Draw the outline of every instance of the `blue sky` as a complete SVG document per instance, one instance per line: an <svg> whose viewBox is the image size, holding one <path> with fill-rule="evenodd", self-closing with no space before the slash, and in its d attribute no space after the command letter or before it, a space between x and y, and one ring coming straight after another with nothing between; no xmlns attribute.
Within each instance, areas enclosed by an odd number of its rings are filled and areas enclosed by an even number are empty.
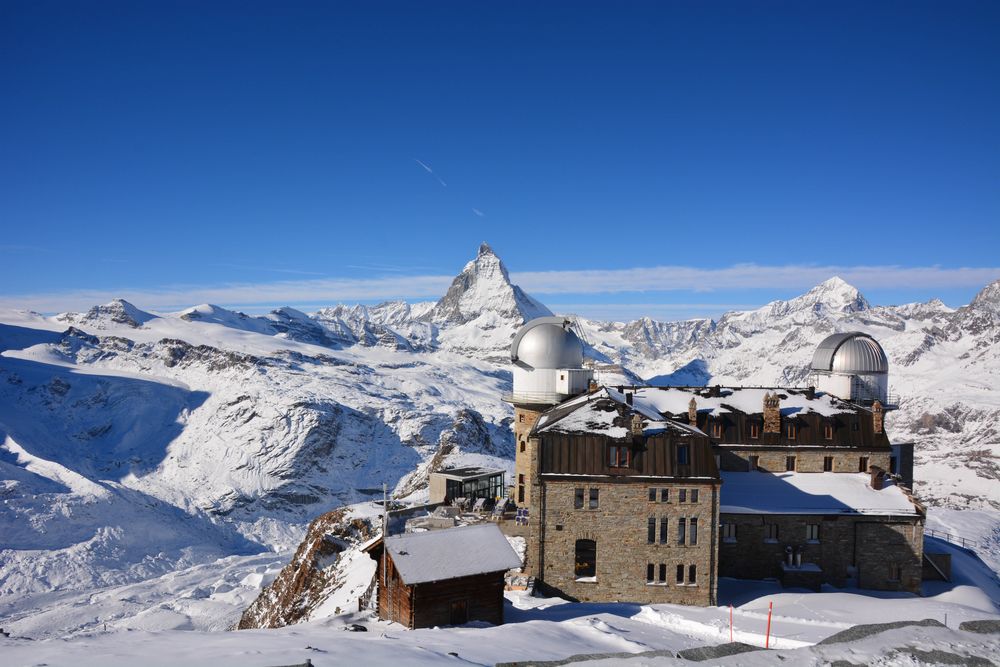
<svg viewBox="0 0 1000 667"><path fill-rule="evenodd" d="M539 299L593 315L679 317L722 312L800 293L829 273L841 273L876 303L896 303L938 297L955 306L966 301L1000 272L1000 2L733 2L647 3L21 2L0 3L0 304L49 311L78 308L122 293L153 309L209 300L249 310L285 304L309 307L333 302L434 297L486 239Z"/></svg>

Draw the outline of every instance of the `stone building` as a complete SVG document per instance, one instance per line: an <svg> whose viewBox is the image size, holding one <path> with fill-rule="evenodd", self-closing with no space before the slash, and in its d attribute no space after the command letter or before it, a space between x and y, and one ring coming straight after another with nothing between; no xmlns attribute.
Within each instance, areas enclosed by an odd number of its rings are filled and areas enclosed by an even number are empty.
<svg viewBox="0 0 1000 667"><path fill-rule="evenodd" d="M884 430L884 411L891 408L885 354L874 340L862 334L837 334L819 344L812 370L844 395L804 388L686 387L598 387L583 364L583 344L559 317L526 323L513 341L514 391L505 399L514 404L516 450L514 500L529 511L526 568L544 588L580 600L715 604L718 576L779 579L788 586L818 588L822 584L920 592L924 510L912 497L912 444L892 444Z"/></svg>

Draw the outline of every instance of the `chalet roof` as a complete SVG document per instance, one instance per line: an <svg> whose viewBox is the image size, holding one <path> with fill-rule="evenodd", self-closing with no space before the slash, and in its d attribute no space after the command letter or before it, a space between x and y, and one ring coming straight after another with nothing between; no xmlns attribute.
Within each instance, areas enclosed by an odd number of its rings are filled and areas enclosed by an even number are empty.
<svg viewBox="0 0 1000 667"><path fill-rule="evenodd" d="M385 546L397 571L405 584L410 585L502 571L521 566L521 561L499 529L495 524L490 523L418 533L409 533L387 537Z"/></svg>
<svg viewBox="0 0 1000 667"><path fill-rule="evenodd" d="M915 515L920 514L910 497L888 479L881 491L870 487L870 475L863 473L812 473L794 472L772 473L756 472L722 472L724 490L720 512L732 514L899 515Z"/></svg>
<svg viewBox="0 0 1000 667"><path fill-rule="evenodd" d="M665 415L682 416L686 417L690 400L694 396L699 414L710 413L713 417L725 413L762 414L763 410L763 400L766 393L777 393L780 399L780 407L782 418L814 413L824 416L857 412L864 409L825 392L810 392L806 389L741 387L720 387L715 390L705 387L645 387L636 389L636 399L641 398L644 402Z"/></svg>
<svg viewBox="0 0 1000 667"><path fill-rule="evenodd" d="M644 436L669 431L682 436L704 434L696 428L666 419L652 404L635 392L630 404L624 393L608 387L602 387L596 391L580 395L552 408L541 415L535 425L534 432L577 433L587 433L603 435L615 439L625 438L631 435L631 418L634 413L640 416Z"/></svg>

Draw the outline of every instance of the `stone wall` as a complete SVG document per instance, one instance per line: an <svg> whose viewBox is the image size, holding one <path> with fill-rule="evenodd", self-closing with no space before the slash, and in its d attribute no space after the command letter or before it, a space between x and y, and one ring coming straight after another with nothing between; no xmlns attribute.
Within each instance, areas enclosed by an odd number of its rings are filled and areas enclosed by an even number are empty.
<svg viewBox="0 0 1000 667"><path fill-rule="evenodd" d="M513 492L511 497L519 507L531 507L531 476L537 468L537 460L538 444L537 439L529 438L529 433L541 414L539 410L534 410L516 405L513 426L515 441L515 469L512 484Z"/></svg>
<svg viewBox="0 0 1000 667"><path fill-rule="evenodd" d="M551 591L580 601L626 601L642 603L674 603L696 605L715 604L717 584L716 559L718 512L718 487L710 483L655 483L640 481L603 482L545 479L540 487L541 516L533 518L528 551L537 555L535 576ZM584 581L576 578L575 542L580 539L595 540L597 552L595 581ZM697 518L698 530L697 545L678 545L678 520ZM679 489L685 489L689 498L692 489L699 489L698 503L679 502ZM599 508L591 510L587 508L590 488L599 490ZM655 543L648 543L648 517L656 518ZM584 488L584 509L574 509L576 488ZM660 543L660 520L663 516L668 519L667 542ZM684 585L677 585L676 578L678 564L684 567ZM647 564L653 564L655 583L647 583ZM660 502L662 488L669 488L669 502ZM660 564L666 567L666 582L659 583ZM695 584L688 583L691 564L696 568ZM657 501L649 501L649 488L657 488Z"/></svg>
<svg viewBox="0 0 1000 667"><path fill-rule="evenodd" d="M921 517L906 518L896 517L817 515L768 515L722 514L720 520L723 526L720 536L719 575L746 579L780 578L782 574L781 564L788 546L802 549L802 563L814 563L822 569L822 581L839 587L847 585L849 579L856 574L859 587L881 590L906 590L919 593L922 561L923 526ZM818 540L811 541L806 538L809 524L818 526ZM893 563L900 567L900 579L891 579L890 567ZM777 525L777 539L768 539L768 524ZM736 525L735 540L727 537L727 523Z"/></svg>
<svg viewBox="0 0 1000 667"><path fill-rule="evenodd" d="M715 451L720 455L719 466L721 471L735 471L742 472L750 470L750 456L758 456L758 470L770 472L786 472L786 457L795 456L795 470L799 472L824 472L824 458L828 456L833 458L833 472L859 472L860 457L868 457L868 466L877 466L886 470L890 469L891 450L879 449L872 450L836 448L828 448L813 446L768 448L748 446L744 447L716 446Z"/></svg>

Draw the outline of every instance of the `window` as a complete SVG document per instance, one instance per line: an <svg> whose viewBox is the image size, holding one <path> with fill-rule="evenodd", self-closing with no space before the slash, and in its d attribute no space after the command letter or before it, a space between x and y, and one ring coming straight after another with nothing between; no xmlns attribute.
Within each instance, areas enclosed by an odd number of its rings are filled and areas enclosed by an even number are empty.
<svg viewBox="0 0 1000 667"><path fill-rule="evenodd" d="M733 543L737 541L737 525L734 523L723 523L721 528L722 538L722 542Z"/></svg>
<svg viewBox="0 0 1000 667"><path fill-rule="evenodd" d="M519 485L518 490L518 503L525 503L525 488L523 485Z"/></svg>
<svg viewBox="0 0 1000 667"><path fill-rule="evenodd" d="M855 420L855 421L852 422L852 431L856 432L860 430L860 426L859 422Z"/></svg>
<svg viewBox="0 0 1000 667"><path fill-rule="evenodd" d="M524 484L525 479L524 474L519 474L518 477L518 483L520 484Z"/></svg>
<svg viewBox="0 0 1000 667"><path fill-rule="evenodd" d="M686 540L686 518L678 518L678 524L677 541L678 545L684 545Z"/></svg>
<svg viewBox="0 0 1000 667"><path fill-rule="evenodd" d="M660 522L660 543L665 545L668 541L668 517L661 517Z"/></svg>
<svg viewBox="0 0 1000 667"><path fill-rule="evenodd" d="M778 539L778 525L773 523L765 524L764 540L768 542L776 542Z"/></svg>
<svg viewBox="0 0 1000 667"><path fill-rule="evenodd" d="M722 434L722 425L718 422L713 422L711 426L711 433L712 437L716 438L720 438Z"/></svg>
<svg viewBox="0 0 1000 667"><path fill-rule="evenodd" d="M575 543L575 577L579 579L592 578L596 577L596 541L588 539L578 539Z"/></svg>
<svg viewBox="0 0 1000 667"><path fill-rule="evenodd" d="M662 563L659 566L659 582L665 584L667 581L667 565Z"/></svg>
<svg viewBox="0 0 1000 667"><path fill-rule="evenodd" d="M869 457L859 457L859 472L868 472L869 466Z"/></svg>
<svg viewBox="0 0 1000 667"><path fill-rule="evenodd" d="M648 497L649 501L654 502L656 501L657 497L657 490L654 488L650 488L648 492Z"/></svg>
<svg viewBox="0 0 1000 667"><path fill-rule="evenodd" d="M824 426L824 438L827 440L833 440L833 425L827 422Z"/></svg>
<svg viewBox="0 0 1000 667"><path fill-rule="evenodd" d="M522 413L518 415L518 419L519 423L524 423L525 419L525 415Z"/></svg>
<svg viewBox="0 0 1000 667"><path fill-rule="evenodd" d="M796 425L792 423L788 423L786 426L786 435L789 440L796 440L796 433L797 429Z"/></svg>
<svg viewBox="0 0 1000 667"><path fill-rule="evenodd" d="M699 490L697 489L691 489L690 494L690 502L693 503L697 503L699 498Z"/></svg>
<svg viewBox="0 0 1000 667"><path fill-rule="evenodd" d="M759 422L755 421L750 421L750 439L758 439L760 435L760 426Z"/></svg>
<svg viewBox="0 0 1000 667"><path fill-rule="evenodd" d="M524 440L521 440L519 446L520 452L525 452L525 444Z"/></svg>
<svg viewBox="0 0 1000 667"><path fill-rule="evenodd" d="M833 472L833 456L825 456L823 462L823 472Z"/></svg>
<svg viewBox="0 0 1000 667"><path fill-rule="evenodd" d="M897 563L889 563L889 575L888 577L889 581L898 582L901 578L901 566Z"/></svg>
<svg viewBox="0 0 1000 667"><path fill-rule="evenodd" d="M759 455L749 455L749 468L751 471L755 471L759 469Z"/></svg>
<svg viewBox="0 0 1000 667"><path fill-rule="evenodd" d="M786 471L794 471L796 464L796 456L786 456Z"/></svg>
<svg viewBox="0 0 1000 667"><path fill-rule="evenodd" d="M684 567L681 563L676 566L676 583L680 584L684 584Z"/></svg>
<svg viewBox="0 0 1000 667"><path fill-rule="evenodd" d="M582 509L584 505L584 488L575 488L574 507L576 509Z"/></svg>
<svg viewBox="0 0 1000 667"><path fill-rule="evenodd" d="M669 502L669 488L663 488L660 492L660 502Z"/></svg>
<svg viewBox="0 0 1000 667"><path fill-rule="evenodd" d="M897 457L891 455L890 460L890 471L894 474L899 474L897 467Z"/></svg>
<svg viewBox="0 0 1000 667"><path fill-rule="evenodd" d="M677 461L678 465L690 465L690 446L687 444L682 444L677 446Z"/></svg>
<svg viewBox="0 0 1000 667"><path fill-rule="evenodd" d="M696 584L696 575L697 573L695 564L690 564L688 570L688 584L692 585Z"/></svg>
<svg viewBox="0 0 1000 667"><path fill-rule="evenodd" d="M648 563L646 570L646 579L647 583L652 583L654 580L654 575L655 567L653 563Z"/></svg>
<svg viewBox="0 0 1000 667"><path fill-rule="evenodd" d="M689 518L689 526L688 545L697 545L698 537L698 522L697 518Z"/></svg>
<svg viewBox="0 0 1000 667"><path fill-rule="evenodd" d="M630 448L626 445L612 445L608 447L608 466L614 468L624 468L629 466L629 460Z"/></svg>
<svg viewBox="0 0 1000 667"><path fill-rule="evenodd" d="M806 524L806 540L810 542L819 542L819 524Z"/></svg>
<svg viewBox="0 0 1000 667"><path fill-rule="evenodd" d="M647 543L651 544L655 543L656 537L656 517L649 517L647 521Z"/></svg>
<svg viewBox="0 0 1000 667"><path fill-rule="evenodd" d="M595 488L591 488L589 491L589 509L599 509L599 489Z"/></svg>
<svg viewBox="0 0 1000 667"><path fill-rule="evenodd" d="M678 503L685 503L687 500L687 489L679 489L678 494Z"/></svg>

